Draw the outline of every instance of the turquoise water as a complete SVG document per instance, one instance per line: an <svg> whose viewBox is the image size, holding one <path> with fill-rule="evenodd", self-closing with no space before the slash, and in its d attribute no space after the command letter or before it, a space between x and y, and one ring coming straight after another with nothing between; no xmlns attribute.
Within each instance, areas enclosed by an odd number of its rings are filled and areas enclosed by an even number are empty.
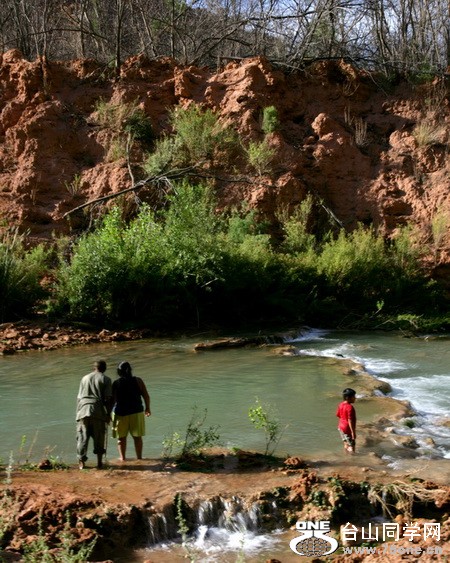
<svg viewBox="0 0 450 563"><path fill-rule="evenodd" d="M67 463L75 462L75 401L80 378L91 370L92 363L99 358L107 359L109 376L115 379L115 368L120 361L129 360L134 372L146 382L152 401L152 416L147 421L147 435L144 439L144 457L160 457L163 439L175 431L183 433L196 405L200 413L207 409L206 425L218 425L223 446L265 450L263 431L254 429L248 418L248 410L257 397L277 409L281 424L286 427L277 452L298 455L337 454L342 449L336 431L335 408L346 380L336 358L346 357L363 362L371 373L393 384L393 396L410 400L419 411L416 428L410 430L420 439L431 435L437 441L437 455L448 456L450 451L450 431L437 423L450 410L450 348L447 341L407 339L387 334L312 331L295 342L299 356L278 356L272 347L226 350L197 353L193 351L194 339L159 340L85 346L47 352L28 352L0 358L0 423L4 429L0 457L5 461L12 451L16 461L37 460L50 452ZM358 410L359 420L368 421L375 414L373 405L360 403ZM115 443L109 438L108 455L116 458Z"/></svg>
<svg viewBox="0 0 450 563"><path fill-rule="evenodd" d="M397 399L409 401L417 414L412 418L415 428L397 427L396 432L412 435L420 446L416 453L423 456L450 458L450 340L448 336L416 338L405 338L401 335L387 333L331 332L322 334L314 341L298 342L300 352L315 357L344 357L362 363L367 371L379 379L389 382L392 388L391 396ZM427 441L431 437L437 446L431 449Z"/></svg>

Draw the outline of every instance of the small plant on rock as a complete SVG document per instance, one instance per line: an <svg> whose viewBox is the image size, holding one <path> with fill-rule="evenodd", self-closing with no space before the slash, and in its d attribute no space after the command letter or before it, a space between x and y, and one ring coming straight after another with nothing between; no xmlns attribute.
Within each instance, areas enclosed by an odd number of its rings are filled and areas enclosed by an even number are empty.
<svg viewBox="0 0 450 563"><path fill-rule="evenodd" d="M178 450L174 457L181 459L192 456L200 456L203 449L212 447L219 444L220 436L218 432L219 426L213 425L206 428L203 427L207 414L207 409L204 409L203 415L199 414L196 406L194 405L192 414L183 437L179 432L172 433L172 435L163 440L164 449L163 454L164 457L170 457L174 451Z"/></svg>
<svg viewBox="0 0 450 563"><path fill-rule="evenodd" d="M262 125L262 129L265 134L274 133L279 127L279 121L277 109L273 106L269 106L264 108L263 112Z"/></svg>
<svg viewBox="0 0 450 563"><path fill-rule="evenodd" d="M278 415L274 407L269 404L263 405L260 403L258 398L256 398L255 405L249 409L248 416L253 425L257 429L262 429L265 434L266 445L264 455L272 456L279 442L285 428L282 428Z"/></svg>
<svg viewBox="0 0 450 563"><path fill-rule="evenodd" d="M413 131L413 135L419 147L423 147L437 145L441 144L445 135L445 131L443 127L428 120L424 120L416 125Z"/></svg>

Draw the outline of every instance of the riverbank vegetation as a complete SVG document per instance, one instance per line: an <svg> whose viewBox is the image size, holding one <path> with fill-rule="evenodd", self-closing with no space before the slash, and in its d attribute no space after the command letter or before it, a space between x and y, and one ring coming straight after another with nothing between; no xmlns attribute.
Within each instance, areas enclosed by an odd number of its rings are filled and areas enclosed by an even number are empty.
<svg viewBox="0 0 450 563"><path fill-rule="evenodd" d="M243 203L240 209L219 210L215 197L214 169L218 162L239 162L261 174L270 168L271 155L262 148L265 142L247 145L232 128L221 124L213 112L193 105L186 109L177 108L170 113L171 133L155 140L147 135L141 168L147 177L135 186L149 185L160 191L160 200L154 207L141 202L133 215L124 196L110 195L116 202L89 230L76 239L55 241L53 254L40 245L29 251L25 246L25 237L14 230L5 233L0 241L0 321L19 318L37 311L58 319L116 325L126 323L167 331L216 325L236 327L268 324L301 323L327 327L432 329L449 327L448 302L434 281L429 278L421 264L422 256L436 254L445 226L446 215L433 222L433 236L429 248L417 240L413 228L408 226L397 229L397 235L387 240L373 228L361 225L349 232L323 214L324 204L310 194L300 204L278 209L275 223L267 224ZM133 129L128 130L127 147L138 139L137 132L148 129L148 123L133 104L110 106L102 102L97 109L99 121L117 132L133 118ZM277 110L271 106L264 109L261 125L266 136L278 128ZM165 183L162 191L157 181Z"/></svg>
<svg viewBox="0 0 450 563"><path fill-rule="evenodd" d="M389 244L371 228L360 227L351 233L323 229L316 232L308 228L309 210L313 204L310 197L291 214L285 213L280 226L283 234L281 241L268 233L252 212L244 209L217 214L213 195L207 185L183 183L176 184L165 209L154 211L144 204L136 217L127 223L116 206L103 218L94 231L82 236L73 246L70 259L62 258L55 272L56 284L48 306L50 312L70 319L103 322L143 321L149 326L170 328L218 323L236 326L260 321L285 322L302 322L325 325L378 324L385 315L410 314L416 319L425 314L439 313L439 290L419 267L419 254L411 233L405 229Z"/></svg>
<svg viewBox="0 0 450 563"><path fill-rule="evenodd" d="M419 264L420 252L411 231L405 228L389 243L373 229L360 226L351 233L329 227L311 228L309 224L313 202L310 197L290 213L285 210L280 214L280 238L268 233L268 226L258 221L253 212L244 209L218 213L212 192L206 184L182 182L174 185L165 207L156 211L143 204L134 220L127 221L120 206L113 207L99 222L95 229L76 240L70 249L60 243L56 263L50 268L48 252L39 247L31 251L26 250L20 237L5 237L0 243L0 267L2 288L1 309L3 320L13 318L13 314L30 312L42 304L43 287L38 282L45 270L54 280L53 286L47 285L46 314L67 320L100 323L140 323L155 329L171 330L220 324L236 327L266 322L277 323L308 323L317 326L376 327L391 328L393 320L406 328L418 329L433 316L448 324L443 299L436 284L426 276Z"/></svg>

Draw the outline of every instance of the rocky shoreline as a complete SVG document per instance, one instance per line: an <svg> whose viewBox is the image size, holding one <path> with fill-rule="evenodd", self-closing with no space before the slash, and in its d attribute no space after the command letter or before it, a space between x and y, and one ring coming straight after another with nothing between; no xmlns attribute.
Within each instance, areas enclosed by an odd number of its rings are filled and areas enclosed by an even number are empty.
<svg viewBox="0 0 450 563"><path fill-rule="evenodd" d="M90 561L158 561L150 551L145 550L160 541L180 540L180 526L177 515L181 504L186 527L192 532L199 525L199 507L207 503L210 511L209 524L214 525L226 505L228 510L257 510L259 529L266 533L281 527L292 531L296 520L330 520L334 534L339 534L339 527L349 521L359 525L389 510L388 520L399 522L413 520L441 522L442 531L441 543L446 555L450 554L450 522L447 515L450 508L450 491L441 469L419 460L408 460L408 470L386 472L379 460L365 456L347 458L334 463L317 460L291 458L269 466L256 454L243 452L235 454L218 453L210 458L214 463L214 471L183 470L172 464L156 460L131 461L124 464L112 460L105 471L68 469L55 471L33 471L15 470L10 476L9 483L3 482L4 493L1 511L4 532L2 544L4 560L19 561L26 546L41 536L55 555L60 547L59 539L68 526L75 547L97 540ZM361 561L354 556L337 555L337 561ZM440 471L442 478L435 481L430 479ZM9 521L4 521L7 508Z"/></svg>
<svg viewBox="0 0 450 563"><path fill-rule="evenodd" d="M11 322L0 324L0 355L7 355L30 350L52 350L64 347L104 342L118 342L160 336L153 331L146 329L114 330L94 327L87 324L81 324L53 323L46 321L34 320L36 321L27 321Z"/></svg>

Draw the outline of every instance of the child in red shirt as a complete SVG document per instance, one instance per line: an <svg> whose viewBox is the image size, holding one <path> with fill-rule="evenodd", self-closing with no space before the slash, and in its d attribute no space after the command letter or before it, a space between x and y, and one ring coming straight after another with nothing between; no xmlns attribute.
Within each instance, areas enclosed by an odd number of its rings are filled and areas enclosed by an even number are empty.
<svg viewBox="0 0 450 563"><path fill-rule="evenodd" d="M356 391L350 388L346 388L343 392L343 400L339 405L337 409L336 415L339 419L338 429L341 435L346 452L351 454L355 453L356 445L355 446L356 438L356 413L353 404L356 399Z"/></svg>

